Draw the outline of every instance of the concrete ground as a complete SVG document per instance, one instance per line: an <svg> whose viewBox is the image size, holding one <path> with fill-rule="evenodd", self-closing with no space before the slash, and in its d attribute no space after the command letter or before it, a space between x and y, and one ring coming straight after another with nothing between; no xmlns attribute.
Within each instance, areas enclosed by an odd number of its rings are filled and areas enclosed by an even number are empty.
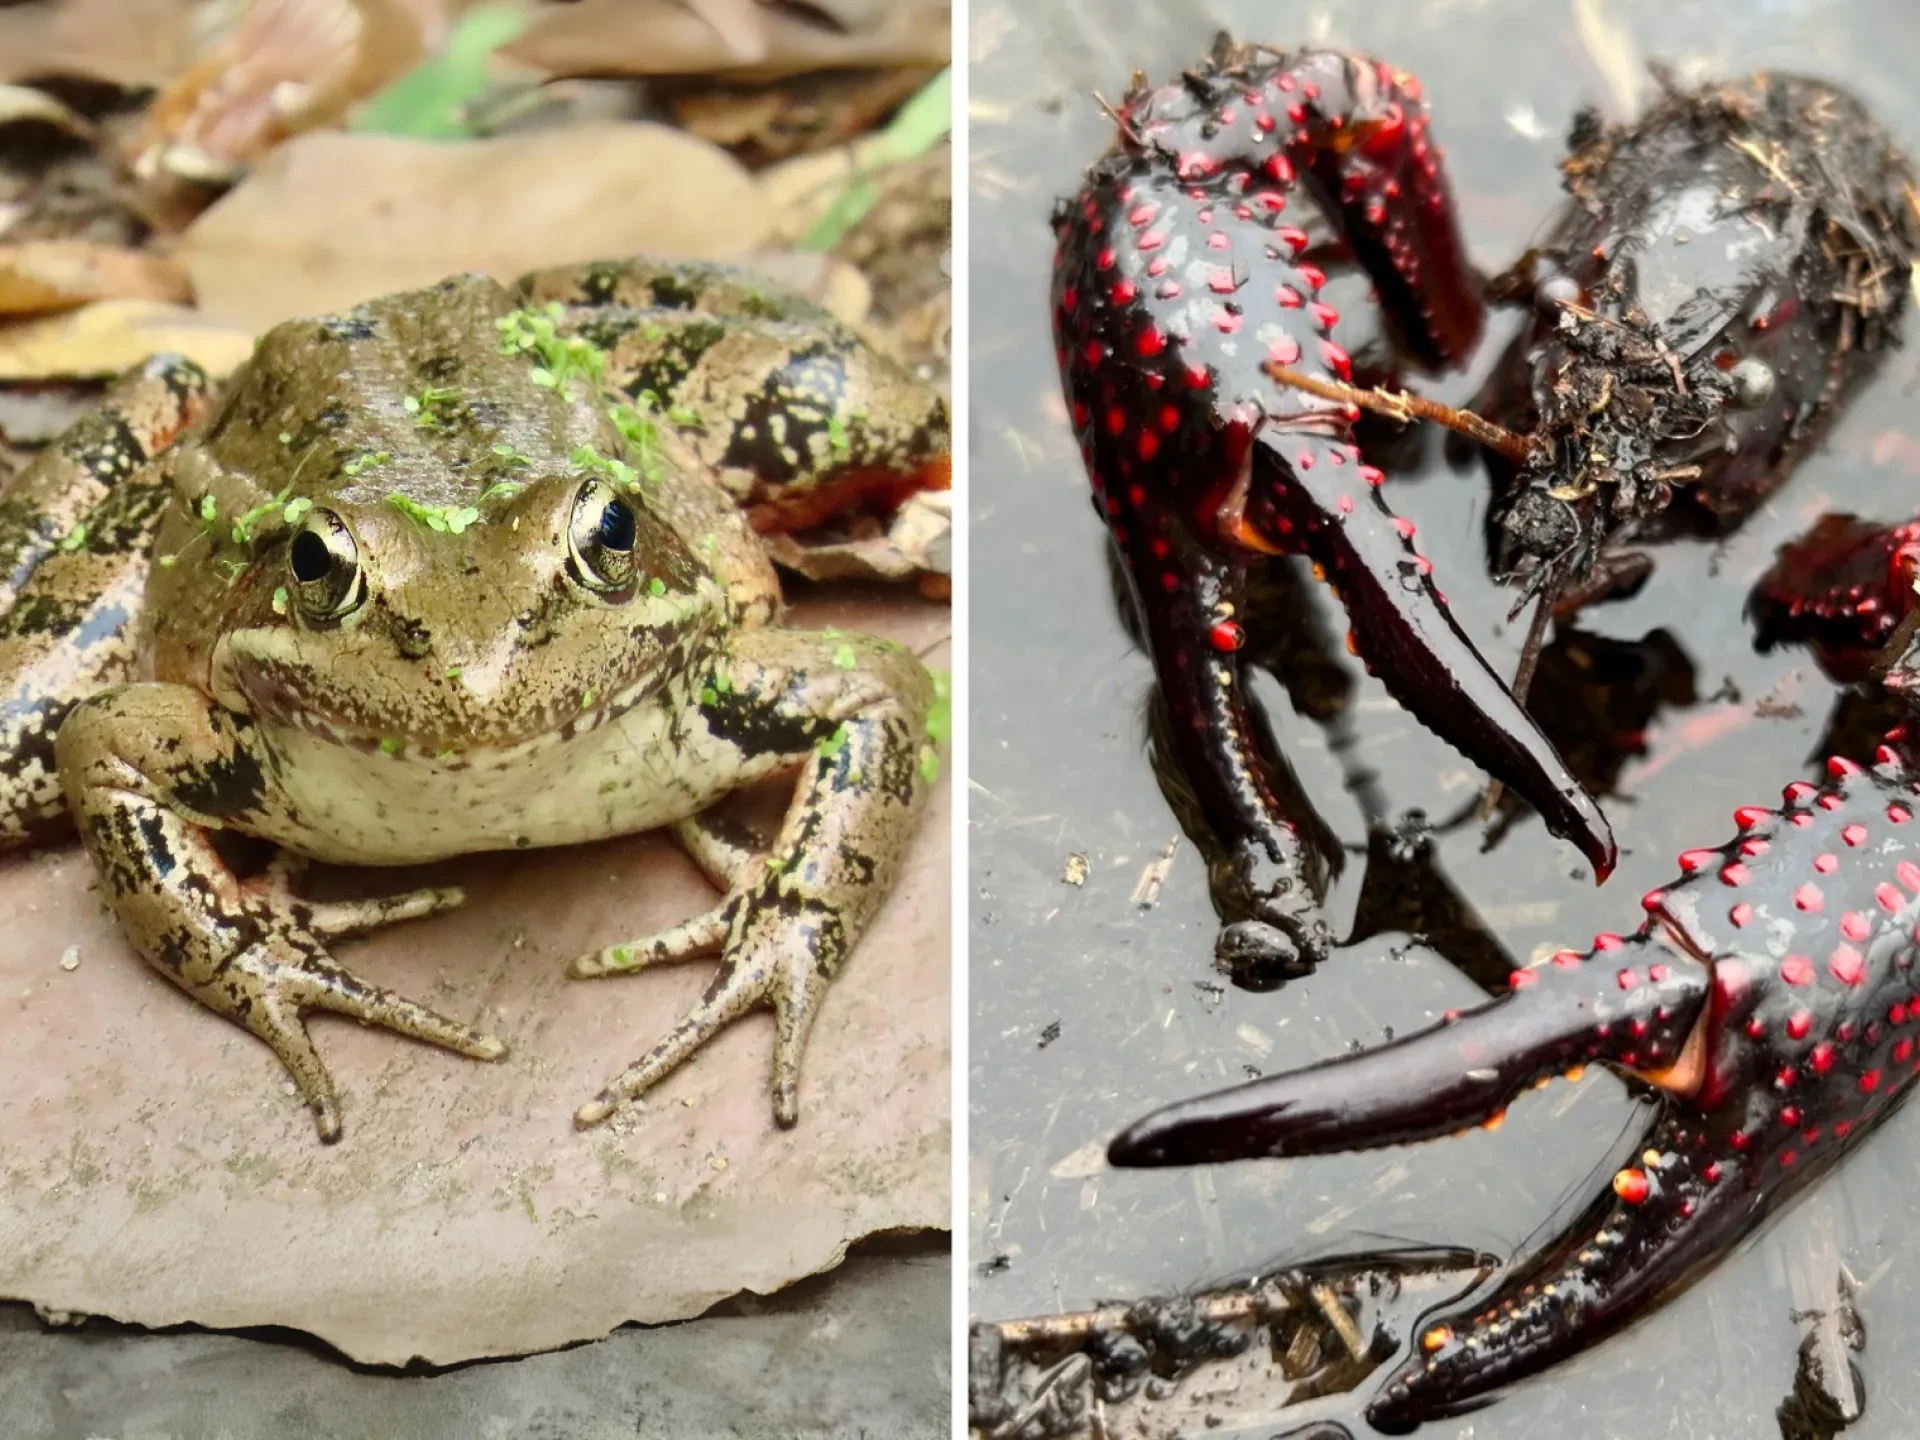
<svg viewBox="0 0 1920 1440"><path fill-rule="evenodd" d="M0 1304L0 1436L7 1440L603 1440L663 1437L804 1440L834 1436L917 1440L948 1435L950 1408L950 1253L946 1236L869 1242L836 1271L765 1298L738 1297L698 1320L671 1326L623 1329L604 1340L569 1350L430 1373L378 1372L345 1364L291 1331L238 1335L189 1330L151 1332L96 1320L74 1330L49 1329L25 1304Z"/></svg>

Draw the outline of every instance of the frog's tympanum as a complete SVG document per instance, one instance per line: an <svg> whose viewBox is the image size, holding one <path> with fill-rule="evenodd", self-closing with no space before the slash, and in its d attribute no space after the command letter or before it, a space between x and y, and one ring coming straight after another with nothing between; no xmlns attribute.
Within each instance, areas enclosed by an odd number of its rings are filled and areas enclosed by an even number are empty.
<svg viewBox="0 0 1920 1440"><path fill-rule="evenodd" d="M0 839L23 846L76 821L125 935L162 975L273 1047L330 1142L342 1132L334 1087L305 1031L304 1012L327 1009L485 1060L504 1053L500 1040L360 980L329 955L331 939L457 904L455 889L332 904L301 899L295 884L302 860L394 866L672 826L724 897L704 915L572 962L582 978L718 951L719 972L684 1022L577 1113L591 1125L665 1076L737 1015L767 1005L776 1017L772 1107L780 1124L796 1121L800 1059L817 1003L897 877L928 785L930 676L892 642L776 629L779 587L749 524L803 523L850 499L881 499L943 474L947 424L940 400L823 315L723 270L608 264L531 276L514 291L473 275L272 330L205 415L203 376L181 360L153 361L15 479L0 514ZM702 822L699 814L732 790L783 773L798 776L785 822L764 854ZM223 830L273 842L281 856L261 877L236 876L214 841Z"/></svg>
<svg viewBox="0 0 1920 1440"><path fill-rule="evenodd" d="M1319 909L1330 864L1279 798L1293 790L1252 731L1240 656L1249 568L1277 553L1307 554L1347 605L1353 647L1413 715L1529 800L1556 832L1576 839L1603 876L1615 854L1605 819L1452 617L1407 521L1395 515L1353 439L1354 410L1282 386L1267 371L1276 364L1318 378L1351 378L1352 358L1329 336L1339 317L1323 297L1326 274L1308 255L1307 209L1323 201L1377 289L1408 358L1431 365L1461 360L1481 333L1479 283L1467 263L1417 82L1372 59L1322 50L1290 54L1223 41L1209 59L1168 86L1134 89L1117 112L1118 139L1055 217L1054 320L1063 384L1099 511L1126 566L1173 725L1174 750L1222 856L1211 868L1214 903L1228 922L1220 952L1265 951L1275 964L1312 964L1331 944Z"/></svg>

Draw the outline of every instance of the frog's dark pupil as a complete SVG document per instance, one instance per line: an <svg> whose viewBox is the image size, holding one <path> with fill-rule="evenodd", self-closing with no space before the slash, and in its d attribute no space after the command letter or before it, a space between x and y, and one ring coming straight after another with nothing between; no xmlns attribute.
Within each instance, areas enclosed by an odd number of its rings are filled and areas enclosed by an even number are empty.
<svg viewBox="0 0 1920 1440"><path fill-rule="evenodd" d="M600 545L606 549L617 552L626 552L632 549L636 540L636 519L630 507L623 501L616 499L608 502L603 509L599 521L597 536Z"/></svg>
<svg viewBox="0 0 1920 1440"><path fill-rule="evenodd" d="M291 566L295 578L303 583L312 583L325 577L331 567L332 559L331 553L324 540L315 532L308 530L300 533L293 541L290 554Z"/></svg>

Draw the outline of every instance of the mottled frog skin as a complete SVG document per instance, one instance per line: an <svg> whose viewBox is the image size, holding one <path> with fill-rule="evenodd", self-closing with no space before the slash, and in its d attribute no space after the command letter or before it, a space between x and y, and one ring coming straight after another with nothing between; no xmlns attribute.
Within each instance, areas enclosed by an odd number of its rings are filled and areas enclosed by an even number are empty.
<svg viewBox="0 0 1920 1440"><path fill-rule="evenodd" d="M1284 387L1266 372L1274 364L1318 377L1351 378L1352 358L1329 336L1339 317L1321 296L1326 275L1309 259L1303 209L1322 200L1377 289L1407 354L1428 365L1458 361L1480 334L1479 282L1467 265L1417 83L1373 59L1329 51L1282 52L1223 41L1210 58L1169 85L1133 90L1119 109L1116 144L1055 214L1054 320L1062 382L1099 511L1126 566L1172 726L1174 750L1221 853L1211 876L1215 904L1227 922L1220 953L1262 951L1283 967L1316 962L1331 943L1318 909L1330 865L1280 798L1293 789L1252 731L1240 656L1249 568L1278 553L1305 554L1342 597L1352 625L1349 643L1415 717L1529 799L1556 832L1576 839L1603 875L1615 856L1605 819L1452 617L1407 522L1394 514L1352 437L1357 411Z"/></svg>
<svg viewBox="0 0 1920 1440"><path fill-rule="evenodd" d="M302 900L294 883L304 860L397 866L486 850L559 845L671 825L724 895L713 908L665 932L574 960L573 976L602 976L718 951L716 977L680 1025L576 1114L588 1126L646 1090L747 1009L774 1010L773 1110L781 1125L796 1121L800 1057L818 1001L895 881L927 790L929 674L890 641L776 629L779 587L745 516L763 525L923 481L943 468L947 425L940 401L821 314L724 270L620 263L539 273L510 291L474 275L271 330L212 409L200 374L181 360L152 361L15 479L0 516L0 840L24 846L76 822L122 930L161 975L273 1047L329 1142L342 1133L334 1087L304 1028L305 1011L339 1012L483 1060L505 1053L499 1040L358 979L328 954L330 939L457 904L455 889L336 904ZM764 853L701 823L700 813L733 789L785 773L796 776L792 808ZM262 877L237 877L214 846L220 830L272 841L280 856Z"/></svg>

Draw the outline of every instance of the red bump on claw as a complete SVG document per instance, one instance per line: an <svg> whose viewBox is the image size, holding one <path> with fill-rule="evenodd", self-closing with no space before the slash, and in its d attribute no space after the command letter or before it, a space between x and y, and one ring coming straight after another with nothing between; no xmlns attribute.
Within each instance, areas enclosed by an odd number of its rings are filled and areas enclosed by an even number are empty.
<svg viewBox="0 0 1920 1440"><path fill-rule="evenodd" d="M1645 1172L1637 1168L1629 1167L1617 1172L1613 1179L1613 1187L1617 1196L1628 1205L1638 1205L1644 1202L1651 1192L1651 1184Z"/></svg>

